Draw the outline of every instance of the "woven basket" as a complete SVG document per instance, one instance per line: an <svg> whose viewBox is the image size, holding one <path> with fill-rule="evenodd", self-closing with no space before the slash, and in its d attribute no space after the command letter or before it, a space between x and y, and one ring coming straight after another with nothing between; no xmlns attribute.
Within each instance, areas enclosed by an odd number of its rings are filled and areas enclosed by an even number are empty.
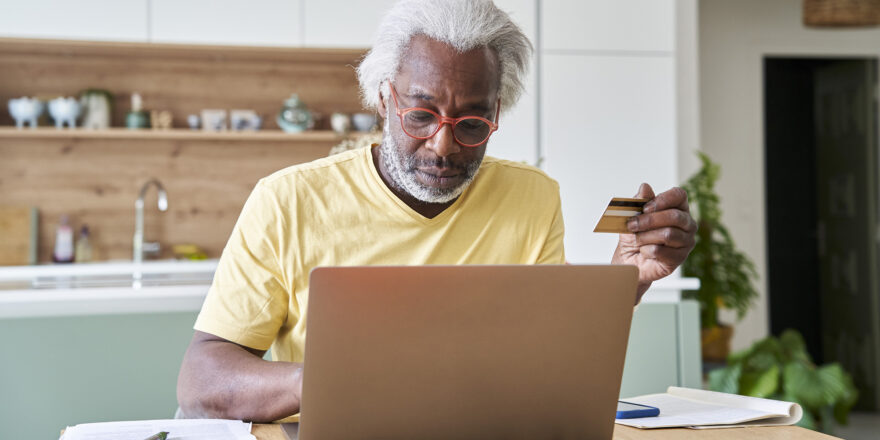
<svg viewBox="0 0 880 440"><path fill-rule="evenodd" d="M880 0L803 0L803 20L805 25L820 27L844 27L875 26L880 24Z"/></svg>

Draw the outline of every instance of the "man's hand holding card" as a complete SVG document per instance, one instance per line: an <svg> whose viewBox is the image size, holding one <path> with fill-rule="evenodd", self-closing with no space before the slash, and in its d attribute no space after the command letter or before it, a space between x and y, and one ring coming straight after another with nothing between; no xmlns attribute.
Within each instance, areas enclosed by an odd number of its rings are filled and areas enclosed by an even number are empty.
<svg viewBox="0 0 880 440"><path fill-rule="evenodd" d="M623 223L618 219L626 219L625 224L628 232L613 230L620 233L618 245L612 259L612 264L625 264L636 265L639 269L639 285L637 302L654 281L671 274L687 257L694 246L697 225L690 214L686 192L680 188L674 188L655 196L650 184L642 183L634 199L613 199L596 228L596 232L602 232L603 220L606 228L617 228ZM641 209L637 206L644 201Z"/></svg>

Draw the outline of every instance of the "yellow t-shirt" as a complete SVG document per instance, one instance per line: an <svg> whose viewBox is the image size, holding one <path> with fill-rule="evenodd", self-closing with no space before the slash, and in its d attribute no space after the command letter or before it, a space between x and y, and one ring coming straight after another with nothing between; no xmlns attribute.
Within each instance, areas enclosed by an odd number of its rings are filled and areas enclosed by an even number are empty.
<svg viewBox="0 0 880 440"><path fill-rule="evenodd" d="M564 264L563 225L558 184L537 168L485 156L475 180L451 206L433 219L425 218L398 199L384 183L374 166L369 148L362 148L281 170L259 181L246 203L223 252L211 287L194 328L261 351L271 347L273 360L303 362L310 269L321 266L385 265L513 264Z"/></svg>

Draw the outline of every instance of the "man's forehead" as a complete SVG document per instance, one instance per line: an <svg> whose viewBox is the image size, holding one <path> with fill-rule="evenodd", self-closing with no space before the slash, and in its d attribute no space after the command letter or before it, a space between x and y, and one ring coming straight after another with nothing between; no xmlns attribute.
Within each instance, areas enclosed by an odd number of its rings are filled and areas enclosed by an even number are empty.
<svg viewBox="0 0 880 440"><path fill-rule="evenodd" d="M422 36L416 36L411 42L402 57L398 71L398 92L409 95L422 95L430 97L442 92L446 89L455 89L458 93L483 98L496 95L499 81L496 56L493 51L485 47L481 47L464 52L460 52L448 44Z"/></svg>

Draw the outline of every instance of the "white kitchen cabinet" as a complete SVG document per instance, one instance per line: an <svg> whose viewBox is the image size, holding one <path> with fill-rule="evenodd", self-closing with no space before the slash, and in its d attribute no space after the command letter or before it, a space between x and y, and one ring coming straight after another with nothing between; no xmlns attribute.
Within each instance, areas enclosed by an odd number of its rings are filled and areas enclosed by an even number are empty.
<svg viewBox="0 0 880 440"><path fill-rule="evenodd" d="M80 0L76 1L40 0L14 1L4 0L0 10L0 37L70 39L131 41L146 42L148 37L147 22L147 0Z"/></svg>
<svg viewBox="0 0 880 440"><path fill-rule="evenodd" d="M189 0L185 1L165 0L151 0L150 36L152 42L276 46L299 46L302 41L301 35L302 31L300 8L300 0L251 0L246 2L238 0Z"/></svg>
<svg viewBox="0 0 880 440"><path fill-rule="evenodd" d="M542 7L543 50L574 51L674 51L675 0L543 0Z"/></svg>
<svg viewBox="0 0 880 440"><path fill-rule="evenodd" d="M372 45L374 35L385 12L394 4L396 0L300 0L304 2L303 10L305 31L303 45L309 47L330 47L367 48Z"/></svg>
<svg viewBox="0 0 880 440"><path fill-rule="evenodd" d="M543 60L542 95L542 143L546 158L544 169L560 182L564 219L566 226L565 246L568 261L582 263L604 263L609 261L617 241L617 234L597 234L592 231L610 198L616 196L633 197L641 182L649 182L658 193L672 186L676 183L676 159L674 71L674 58L662 56L646 57L614 56L546 55Z"/></svg>
<svg viewBox="0 0 880 440"><path fill-rule="evenodd" d="M313 47L370 47L375 33L385 13L397 0L299 0L303 2L304 46ZM496 5L512 15L512 19L522 26L532 40L535 35L535 0L495 0Z"/></svg>
<svg viewBox="0 0 880 440"><path fill-rule="evenodd" d="M525 90L516 106L500 116L499 131L492 135L486 154L496 157L517 161L522 161L535 166L537 159L537 116L538 106L535 57L533 58L528 74L525 80ZM536 0L495 0L496 5L510 15L512 20L519 25L532 43L536 45Z"/></svg>

